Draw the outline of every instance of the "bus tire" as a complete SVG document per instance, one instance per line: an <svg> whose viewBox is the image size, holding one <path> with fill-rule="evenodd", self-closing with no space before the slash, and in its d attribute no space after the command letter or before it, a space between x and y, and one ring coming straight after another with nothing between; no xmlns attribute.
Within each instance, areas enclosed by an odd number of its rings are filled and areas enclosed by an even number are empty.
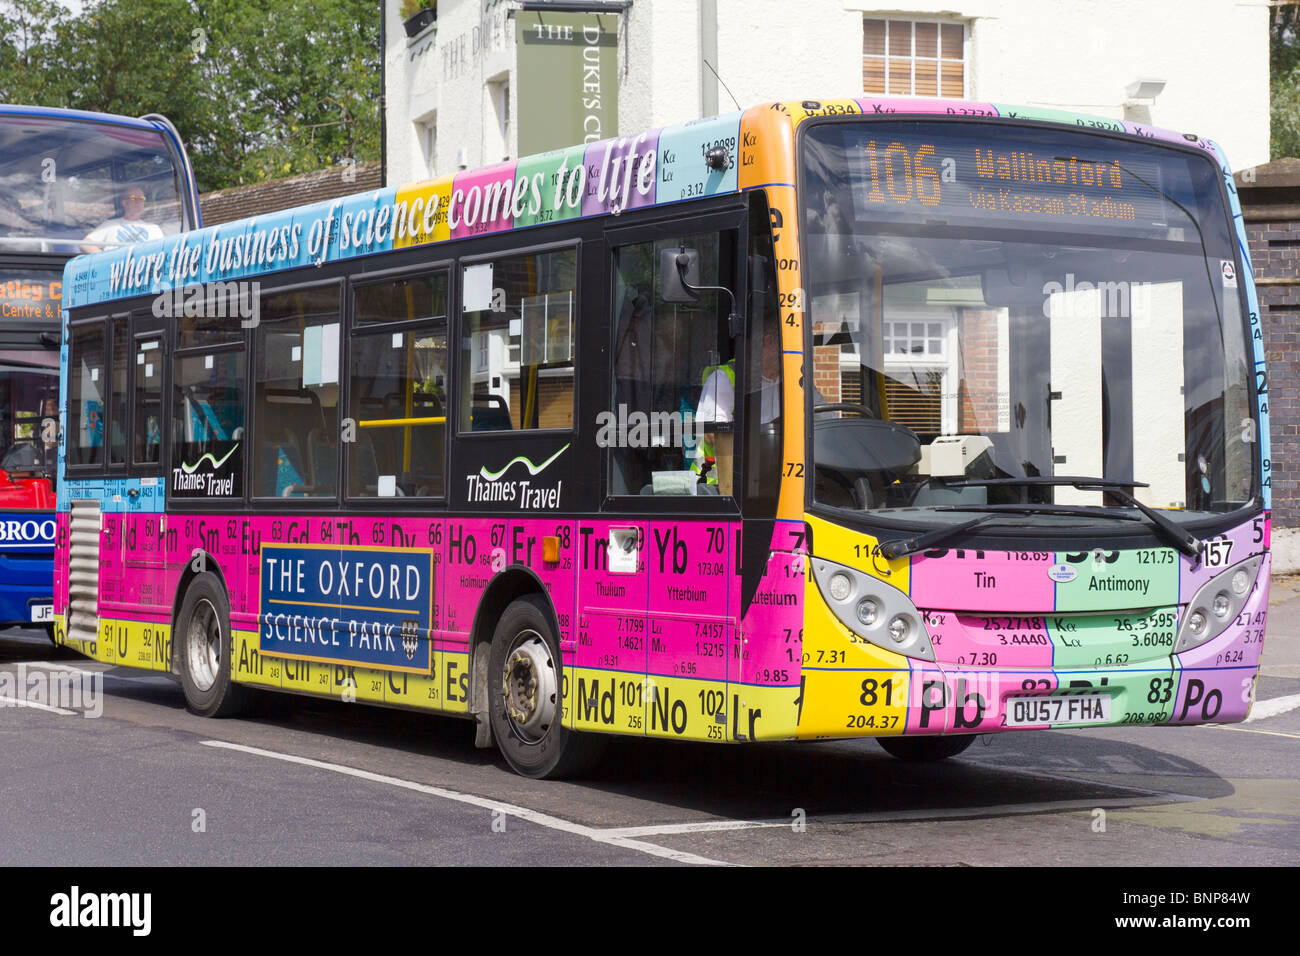
<svg viewBox="0 0 1300 956"><path fill-rule="evenodd" d="M876 737L877 743L888 753L898 759L909 762L932 762L955 756L965 751L974 741L977 735L955 735L957 736Z"/></svg>
<svg viewBox="0 0 1300 956"><path fill-rule="evenodd" d="M527 594L508 605L497 623L492 640L488 668L489 719L495 742L510 767L522 776L539 779L572 776L590 767L598 758L605 742L596 735L574 733L563 726L562 695L563 668L558 643L542 598Z"/></svg>
<svg viewBox="0 0 1300 956"><path fill-rule="evenodd" d="M197 715L209 717L232 716L245 708L249 695L247 689L236 685L231 678L232 638L229 603L220 581L209 572L194 577L187 590L178 614L176 632L176 652L179 657L181 681L188 709Z"/></svg>

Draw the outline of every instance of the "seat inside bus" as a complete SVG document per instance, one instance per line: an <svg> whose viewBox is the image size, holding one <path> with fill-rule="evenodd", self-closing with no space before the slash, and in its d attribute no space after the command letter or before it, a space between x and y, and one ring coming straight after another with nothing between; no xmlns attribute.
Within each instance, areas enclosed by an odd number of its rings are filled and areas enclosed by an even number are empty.
<svg viewBox="0 0 1300 956"><path fill-rule="evenodd" d="M319 397L308 389L264 388L262 392L262 401L257 404L259 448L256 495L261 496L290 496L332 494L333 472L328 473L329 488L318 488L309 450L311 432L324 430L326 426Z"/></svg>

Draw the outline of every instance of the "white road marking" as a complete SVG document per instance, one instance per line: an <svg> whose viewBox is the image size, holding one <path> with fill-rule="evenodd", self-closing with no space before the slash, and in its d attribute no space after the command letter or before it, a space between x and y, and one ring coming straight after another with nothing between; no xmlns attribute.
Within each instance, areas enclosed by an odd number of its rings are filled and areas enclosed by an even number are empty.
<svg viewBox="0 0 1300 956"><path fill-rule="evenodd" d="M506 814L548 828L587 838L597 842L679 862L700 865L728 866L733 864L628 838L614 831L589 827L520 806L337 764L225 741L207 740L202 742L205 746L236 751L330 771L430 795Z"/></svg>
<svg viewBox="0 0 1300 956"><path fill-rule="evenodd" d="M87 669L69 664L45 661L33 661L26 664L27 668L40 667L69 672L73 672L87 675L104 674L108 665L93 669Z"/></svg>
<svg viewBox="0 0 1300 956"><path fill-rule="evenodd" d="M27 667L42 667L90 676L98 675L107 680L152 684L171 683L169 672L155 671L144 672L135 674L124 674L108 673L111 668L125 668L130 665L114 665L106 664L94 669L88 669L60 663L44 661L28 662Z"/></svg>
<svg viewBox="0 0 1300 956"><path fill-rule="evenodd" d="M1287 738L1300 739L1300 734L1295 734L1282 732L1261 730L1246 728L1234 725L1210 725L1216 729L1232 731L1285 737Z"/></svg>
<svg viewBox="0 0 1300 956"><path fill-rule="evenodd" d="M1300 693L1261 701L1257 700L1254 704L1249 715L1244 722L1247 723L1272 717L1300 708Z"/></svg>
<svg viewBox="0 0 1300 956"><path fill-rule="evenodd" d="M640 841L639 837L790 827L794 819L754 820L715 820L615 828L593 828L524 807L337 764L224 741L208 740L203 745L237 751L331 771L505 813L536 824L587 838L594 841L685 863L708 865L736 865ZM909 822L1050 813L1093 809L1099 807L1126 807L1196 801L1203 798L1130 786L1105 785L1151 795L1140 799L1118 797L1083 799L945 809L919 809L807 817L806 824L820 826L891 822ZM1017 769L1010 772L1040 777L1077 782L1075 778Z"/></svg>
<svg viewBox="0 0 1300 956"><path fill-rule="evenodd" d="M5 706L12 705L29 707L54 713L61 715L76 715L76 711L61 708L34 701L31 701L7 695L0 695L0 704Z"/></svg>

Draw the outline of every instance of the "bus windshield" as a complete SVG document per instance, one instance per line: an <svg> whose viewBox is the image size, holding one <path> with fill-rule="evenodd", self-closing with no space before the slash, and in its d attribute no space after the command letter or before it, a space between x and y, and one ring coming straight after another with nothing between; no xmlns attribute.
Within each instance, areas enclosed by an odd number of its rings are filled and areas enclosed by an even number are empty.
<svg viewBox="0 0 1300 956"><path fill-rule="evenodd" d="M184 223L182 164L158 129L80 119L13 114L0 116L0 252L33 252L75 254L174 234L193 225Z"/></svg>
<svg viewBox="0 0 1300 956"><path fill-rule="evenodd" d="M822 505L902 519L964 521L983 506L1070 505L1073 524L1081 520L1075 507L1122 507L1129 495L1182 521L1245 507L1257 493L1252 457L1255 428L1246 337L1235 256L1217 168L1203 155L1127 139L1004 123L822 122L802 137L802 235L806 266L803 279L812 324L814 497ZM1100 484L1066 483L1065 477L1093 478Z"/></svg>
<svg viewBox="0 0 1300 956"><path fill-rule="evenodd" d="M58 389L58 354L50 351L0 350L0 468L10 478L41 478L54 481L57 444L56 434Z"/></svg>

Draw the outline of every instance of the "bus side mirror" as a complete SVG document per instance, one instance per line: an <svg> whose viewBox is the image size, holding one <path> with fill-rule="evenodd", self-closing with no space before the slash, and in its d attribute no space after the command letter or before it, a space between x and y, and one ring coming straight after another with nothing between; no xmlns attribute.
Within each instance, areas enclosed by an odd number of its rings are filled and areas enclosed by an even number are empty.
<svg viewBox="0 0 1300 956"><path fill-rule="evenodd" d="M662 301L673 303L690 303L698 301L698 293L691 287L699 284L699 252L695 249L665 249L660 252L660 297Z"/></svg>

